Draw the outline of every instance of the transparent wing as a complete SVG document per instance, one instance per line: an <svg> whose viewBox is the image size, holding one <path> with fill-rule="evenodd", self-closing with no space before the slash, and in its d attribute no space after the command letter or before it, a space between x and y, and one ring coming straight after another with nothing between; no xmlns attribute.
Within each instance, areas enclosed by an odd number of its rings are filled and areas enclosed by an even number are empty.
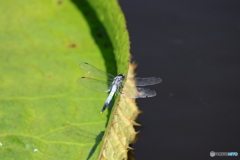
<svg viewBox="0 0 240 160"><path fill-rule="evenodd" d="M82 77L77 80L79 84L80 84L85 87L91 90L99 92L109 92L112 84L111 82L107 81L98 80L86 77Z"/></svg>
<svg viewBox="0 0 240 160"><path fill-rule="evenodd" d="M100 78L102 79L106 79L113 80L114 78L114 76L103 71L98 69L95 67L89 64L90 63L82 62L84 63L80 63L80 68L90 75L94 77Z"/></svg>
<svg viewBox="0 0 240 160"><path fill-rule="evenodd" d="M156 96L156 92L154 90L148 89L150 88L137 87L137 91L136 88L134 86L128 85L125 84L124 87L121 92L121 95L126 97L133 98L143 98L152 97Z"/></svg>
<svg viewBox="0 0 240 160"><path fill-rule="evenodd" d="M155 91L148 88L137 87L138 93L136 97L137 98L143 98L152 97L156 96L156 92Z"/></svg>
<svg viewBox="0 0 240 160"><path fill-rule="evenodd" d="M162 82L162 79L158 77L148 77L144 78L136 77L135 78L131 78L129 79L135 81L137 87L138 86L143 86L154 85L159 83Z"/></svg>

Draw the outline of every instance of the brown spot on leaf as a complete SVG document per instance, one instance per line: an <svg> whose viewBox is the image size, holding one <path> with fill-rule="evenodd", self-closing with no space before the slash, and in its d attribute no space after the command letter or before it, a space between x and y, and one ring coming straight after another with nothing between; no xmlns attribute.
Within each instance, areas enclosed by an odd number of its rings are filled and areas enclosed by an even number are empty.
<svg viewBox="0 0 240 160"><path fill-rule="evenodd" d="M74 43L71 44L67 47L72 48L76 48L77 45Z"/></svg>
<svg viewBox="0 0 240 160"><path fill-rule="evenodd" d="M57 3L59 5L61 5L63 3L62 0L58 0Z"/></svg>

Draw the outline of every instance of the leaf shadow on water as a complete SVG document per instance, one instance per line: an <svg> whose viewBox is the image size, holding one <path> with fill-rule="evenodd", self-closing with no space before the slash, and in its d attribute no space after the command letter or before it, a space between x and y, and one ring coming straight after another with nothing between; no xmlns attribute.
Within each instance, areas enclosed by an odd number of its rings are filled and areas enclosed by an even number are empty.
<svg viewBox="0 0 240 160"><path fill-rule="evenodd" d="M95 42L98 46L101 52L102 56L105 61L106 71L111 74L113 75L117 75L117 66L116 59L113 46L108 34L104 26L98 17L97 13L96 12L92 6L85 0L72 0L72 1L82 14L87 22L91 32L91 34ZM101 141L104 134L104 132L101 132L96 136L95 141L96 139L95 144L92 148L88 156L87 160L89 160L95 151L97 147ZM105 126L107 127L111 112L111 110L115 101L115 96L108 108L108 111L107 118Z"/></svg>

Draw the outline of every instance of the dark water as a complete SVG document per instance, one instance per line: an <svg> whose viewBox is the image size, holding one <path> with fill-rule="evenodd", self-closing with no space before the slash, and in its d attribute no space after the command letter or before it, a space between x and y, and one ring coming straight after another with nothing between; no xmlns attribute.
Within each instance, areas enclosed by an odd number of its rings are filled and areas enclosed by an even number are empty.
<svg viewBox="0 0 240 160"><path fill-rule="evenodd" d="M142 99L137 101L140 108L143 112L138 119L144 126L136 129L140 131L138 142L133 145L135 156L137 160L169 160L182 159L186 160L211 159L210 155L210 151L221 152L238 152L238 157L220 157L226 159L233 159L240 158L240 57L240 0L208 0L196 1L186 0L182 1L172 0L167 1L145 0L132 1L124 0L119 0L127 20L128 29L130 34L131 44L131 51L133 58L139 65L137 69L138 76L157 76L163 79L163 83L151 87L156 90L158 94L156 98ZM218 156L214 159L221 159Z"/></svg>

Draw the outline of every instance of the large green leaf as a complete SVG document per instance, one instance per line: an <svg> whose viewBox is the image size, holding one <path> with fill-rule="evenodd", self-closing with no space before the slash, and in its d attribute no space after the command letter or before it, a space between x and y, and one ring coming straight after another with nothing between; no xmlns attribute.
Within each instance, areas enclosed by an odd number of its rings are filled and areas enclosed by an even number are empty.
<svg viewBox="0 0 240 160"><path fill-rule="evenodd" d="M99 113L108 94L94 92L83 87L77 83L77 79L83 75L78 65L81 62L88 62L99 68L115 75L118 73L127 73L129 53L129 42L124 19L116 0L71 0L37 0L33 1L27 0L2 0L0 7L0 110L0 159L5 160L18 159L16 160L47 159L56 160L63 159L96 159L99 152L98 147L106 127L109 116L110 109L106 110L104 114Z"/></svg>

